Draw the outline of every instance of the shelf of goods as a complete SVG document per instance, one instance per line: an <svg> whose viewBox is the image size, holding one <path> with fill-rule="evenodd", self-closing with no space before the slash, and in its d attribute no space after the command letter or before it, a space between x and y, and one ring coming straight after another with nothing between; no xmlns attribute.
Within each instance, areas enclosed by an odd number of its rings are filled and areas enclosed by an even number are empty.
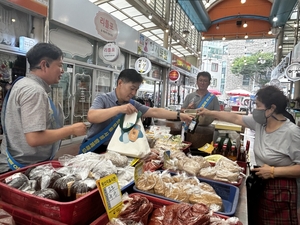
<svg viewBox="0 0 300 225"><path fill-rule="evenodd" d="M153 210L154 211L150 210L142 216L134 217L139 220L142 218L145 225L157 224L159 219L159 224L162 224L164 216L167 215L166 211L168 210L175 210L177 203L163 199L141 193L133 193L128 196L130 197L143 198L147 200L151 204L153 205ZM185 221L188 221L188 219L208 220L212 223L214 222L218 225L220 221L231 221L231 225L243 225L237 218L233 218L215 213L211 214L210 212L208 213L200 213L203 214L200 218L200 214L197 214L197 217L191 218L186 218ZM109 219L106 213L105 213L89 225L103 225L108 223ZM203 210L203 205L198 204L198 210ZM187 207L189 206L185 205L185 212L188 211ZM180 214L184 218L184 213ZM170 222L171 218L168 218L168 222ZM174 220L176 216L172 218ZM162 208L164 206L167 208ZM162 210L167 210L163 212ZM196 207L193 209L196 210ZM194 215L196 214L194 211ZM184 223L187 224L189 223Z"/></svg>
<svg viewBox="0 0 300 225"><path fill-rule="evenodd" d="M200 198L202 202L206 201L209 205L210 203L215 212L226 216L231 216L235 214L239 198L239 188L233 185L201 178L191 177L187 177L183 174L170 173L172 178L169 178L168 171L159 171L151 172L147 171L139 176L133 188L134 192L136 192L175 202L179 202L183 201L191 203L198 202ZM188 193L188 190L192 190L193 188L194 192Z"/></svg>
<svg viewBox="0 0 300 225"><path fill-rule="evenodd" d="M29 171L38 166L48 165L52 165L52 167L58 169L64 167L57 161L49 161L33 165L14 171L3 174L0 177L0 190L1 200L0 204L15 216L17 222L19 221L21 225L48 224L63 224L74 225L89 224L105 212L99 192L96 186L96 182L94 182L95 188L78 198L77 193L76 192L76 197L71 200L63 202L61 201L40 197L33 194L22 191L14 187L8 185L9 183L7 179L11 179L11 177L18 176L21 174L25 175ZM123 193L132 188L134 181L130 182L121 189ZM70 195L70 188L62 189L69 197ZM52 223L51 221L55 221L57 223ZM59 200L62 200L61 195ZM39 222L32 222L37 221Z"/></svg>

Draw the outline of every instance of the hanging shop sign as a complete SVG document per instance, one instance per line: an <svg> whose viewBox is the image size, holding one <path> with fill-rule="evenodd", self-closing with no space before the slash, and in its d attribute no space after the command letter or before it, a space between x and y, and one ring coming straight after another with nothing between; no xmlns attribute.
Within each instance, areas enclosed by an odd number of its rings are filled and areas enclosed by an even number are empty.
<svg viewBox="0 0 300 225"><path fill-rule="evenodd" d="M38 42L34 39L25 37L26 36L20 36L19 39L19 46L20 50L26 52L30 50L28 49L30 49Z"/></svg>
<svg viewBox="0 0 300 225"><path fill-rule="evenodd" d="M274 79L279 79L283 77L285 73L286 69L290 63L291 55L293 53L289 52L276 67L272 70L271 75L271 80Z"/></svg>
<svg viewBox="0 0 300 225"><path fill-rule="evenodd" d="M299 81L300 79L300 63L293 63L291 64L286 68L285 73L288 79L288 80L293 81Z"/></svg>
<svg viewBox="0 0 300 225"><path fill-rule="evenodd" d="M20 7L25 9L43 16L46 17L47 15L48 8L49 4L49 0L8 0L8 2L9 2Z"/></svg>
<svg viewBox="0 0 300 225"><path fill-rule="evenodd" d="M118 59L118 58L120 54L120 50L118 46L116 44L112 43L110 43L106 44L103 48L102 53L104 59L110 62L113 62Z"/></svg>
<svg viewBox="0 0 300 225"><path fill-rule="evenodd" d="M171 52L161 46L155 42L145 36L141 34L140 33L140 37L138 45L138 49L137 51L140 56L142 53L146 53L148 56L152 56L158 59L168 63L171 63Z"/></svg>
<svg viewBox="0 0 300 225"><path fill-rule="evenodd" d="M109 14L105 12L98 12L95 17L94 21L98 34L102 36L103 38L107 40L112 41L116 40L118 33L118 27L116 22L114 18Z"/></svg>
<svg viewBox="0 0 300 225"><path fill-rule="evenodd" d="M139 57L135 63L135 70L141 74L143 75L149 73L152 67L151 61L148 59L144 57L140 57L140 59Z"/></svg>
<svg viewBox="0 0 300 225"><path fill-rule="evenodd" d="M177 81L180 77L180 73L176 70L171 70L169 73L169 79L172 81Z"/></svg>
<svg viewBox="0 0 300 225"><path fill-rule="evenodd" d="M115 43L120 49L125 50L131 53L137 53L137 45L139 38L139 32L113 16L97 6L90 1L84 0L76 0L76 5L74 0L51 0L49 18L50 21L55 22L59 24L63 24L66 28L70 29L74 29L84 35L94 38L99 39L106 42L106 43L111 42ZM85 13L83 17L83 8Z"/></svg>
<svg viewBox="0 0 300 225"><path fill-rule="evenodd" d="M172 57L172 65L173 65L182 69L186 71L191 72L191 64L185 61L177 56L173 54Z"/></svg>

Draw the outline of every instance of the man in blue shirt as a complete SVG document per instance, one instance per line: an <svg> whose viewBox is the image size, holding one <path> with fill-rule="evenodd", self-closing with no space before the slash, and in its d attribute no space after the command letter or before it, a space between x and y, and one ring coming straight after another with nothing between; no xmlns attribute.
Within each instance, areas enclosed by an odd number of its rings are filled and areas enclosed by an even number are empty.
<svg viewBox="0 0 300 225"><path fill-rule="evenodd" d="M140 111L144 117L151 117L165 119L179 119L189 124L193 118L191 116L183 113L171 111L161 108L151 108L140 103L132 99L136 94L140 86L143 81L143 77L136 70L132 69L124 69L120 74L117 80L117 86L115 90L111 92L98 95L94 100L92 105L88 112L88 121L92 124L87 134L87 140L93 137L107 127L115 118L119 114L131 114ZM106 150L109 140L107 140L94 152L102 152Z"/></svg>

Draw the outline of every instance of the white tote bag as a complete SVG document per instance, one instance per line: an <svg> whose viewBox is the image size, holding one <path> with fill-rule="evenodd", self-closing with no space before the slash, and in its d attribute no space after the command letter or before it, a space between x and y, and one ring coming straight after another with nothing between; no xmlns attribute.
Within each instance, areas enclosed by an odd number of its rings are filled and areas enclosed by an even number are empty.
<svg viewBox="0 0 300 225"><path fill-rule="evenodd" d="M120 117L120 123L116 129L108 145L107 150L117 152L123 155L136 158L142 158L146 156L146 155L150 153L150 149L145 132L141 119L142 112L137 112L139 113L134 113L129 115L125 114Z"/></svg>

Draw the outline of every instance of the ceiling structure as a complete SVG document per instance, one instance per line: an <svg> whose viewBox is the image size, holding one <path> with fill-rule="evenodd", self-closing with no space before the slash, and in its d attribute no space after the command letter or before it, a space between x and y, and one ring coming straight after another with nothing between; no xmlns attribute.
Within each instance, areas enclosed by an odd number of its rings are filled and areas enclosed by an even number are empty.
<svg viewBox="0 0 300 225"><path fill-rule="evenodd" d="M159 44L169 49L173 53L180 57L193 55L196 57L201 57L201 41L206 40L221 40L226 38L226 40L243 39L247 35L248 39L257 38L276 38L280 33L283 37L281 49L284 55L287 51L295 45L295 37L297 42L298 36L299 12L298 14L297 0L125 0L89 0L117 18ZM273 20L276 16L277 21Z"/></svg>

